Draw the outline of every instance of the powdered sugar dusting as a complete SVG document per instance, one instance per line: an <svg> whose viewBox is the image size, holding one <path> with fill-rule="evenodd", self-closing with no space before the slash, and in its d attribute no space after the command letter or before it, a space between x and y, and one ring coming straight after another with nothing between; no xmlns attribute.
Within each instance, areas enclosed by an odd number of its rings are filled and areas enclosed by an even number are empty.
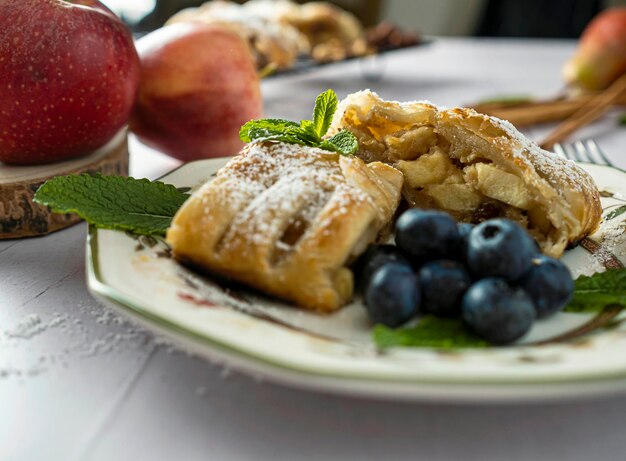
<svg viewBox="0 0 626 461"><path fill-rule="evenodd" d="M5 353L0 355L0 379L18 379L33 378L60 367L65 368L77 360L124 351L132 343L149 349L161 345L159 341L152 341L152 336L103 306L94 303L78 304L71 313L27 313L13 324L0 331L0 347ZM38 349L41 341L46 345L38 355L29 354L28 359L21 358L20 351L25 348ZM52 346L59 335L66 338L64 348L56 348Z"/></svg>
<svg viewBox="0 0 626 461"><path fill-rule="evenodd" d="M360 200L372 200L367 194L358 188L347 185L339 164L339 154L315 148L281 143L251 144L245 152L218 173L218 178L229 183L225 188L226 199L235 204L247 202L246 206L238 213L223 240L226 246L236 233L245 235L256 245L271 245L279 239L281 233L285 228L299 220L307 227L330 200L334 199L335 214L346 214L351 203Z"/></svg>
<svg viewBox="0 0 626 461"><path fill-rule="evenodd" d="M30 314L23 318L13 329L5 331L5 335L10 338L20 338L27 339L35 336L46 330L46 326L42 322L41 317L35 314Z"/></svg>
<svg viewBox="0 0 626 461"><path fill-rule="evenodd" d="M382 98L375 92L369 89L365 89L351 94L341 101L338 107L336 114L341 114L347 105L353 104L355 100L358 100L362 98L368 98L372 97L382 101ZM396 105L404 109L410 109L417 105L425 105L430 107L439 111L447 110L447 107L438 105L428 100L412 100L408 101L386 100L385 103L392 105Z"/></svg>
<svg viewBox="0 0 626 461"><path fill-rule="evenodd" d="M573 189L580 192L591 187L596 188L591 177L582 170L572 161L564 158L552 152L540 148L537 144L526 137L520 132L509 122L489 115L488 119L497 127L506 133L508 139L501 142L508 142L513 148L512 150L518 159L528 158L532 163L542 177L552 184L561 184L566 183Z"/></svg>

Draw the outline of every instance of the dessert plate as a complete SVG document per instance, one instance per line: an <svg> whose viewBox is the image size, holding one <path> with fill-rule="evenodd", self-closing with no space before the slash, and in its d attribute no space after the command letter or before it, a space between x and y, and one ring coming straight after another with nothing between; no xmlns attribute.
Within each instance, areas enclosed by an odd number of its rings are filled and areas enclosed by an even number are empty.
<svg viewBox="0 0 626 461"><path fill-rule="evenodd" d="M90 227L87 245L88 287L98 299L186 349L228 366L267 380L296 387L357 396L407 400L434 400L464 402L490 401L494 402L559 399L626 391L626 313L617 305L598 314L561 313L547 320L537 322L530 333L516 346L447 351L417 348L378 350L371 340L371 328L360 300L328 316L304 311L274 299L197 274L174 261L163 240ZM605 218L599 231L562 257L575 276L601 271L608 267L619 267L626 261L626 213L618 214L626 208L626 172L605 166L582 164L596 181L601 191ZM214 159L188 163L161 179L178 187L194 188L211 178L229 159Z"/></svg>

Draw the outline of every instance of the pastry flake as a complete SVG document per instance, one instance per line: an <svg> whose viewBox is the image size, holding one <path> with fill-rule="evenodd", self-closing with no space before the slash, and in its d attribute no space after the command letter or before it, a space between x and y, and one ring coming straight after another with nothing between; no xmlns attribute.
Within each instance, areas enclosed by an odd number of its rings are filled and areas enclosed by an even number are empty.
<svg viewBox="0 0 626 461"><path fill-rule="evenodd" d="M363 252L388 225L399 203L403 178L400 172L380 162L366 164L355 156L345 156L315 148L279 143L256 143L249 146L217 173L216 178L203 186L186 202L176 215L167 234L167 240L177 258L198 268L236 280L309 309L325 312L336 310L352 298L354 284L353 275L346 265Z"/></svg>
<svg viewBox="0 0 626 461"><path fill-rule="evenodd" d="M602 217L598 190L590 176L573 162L541 149L526 138L507 122L466 109L441 109L427 102L404 103L385 101L371 91L362 91L351 95L341 102L328 134L344 129L352 131L359 141L360 148L356 154L367 162L382 161L399 169L406 176L402 194L412 207L444 209L463 222L477 222L496 217L505 217L520 223L536 239L544 253L557 257L570 245L596 230Z"/></svg>

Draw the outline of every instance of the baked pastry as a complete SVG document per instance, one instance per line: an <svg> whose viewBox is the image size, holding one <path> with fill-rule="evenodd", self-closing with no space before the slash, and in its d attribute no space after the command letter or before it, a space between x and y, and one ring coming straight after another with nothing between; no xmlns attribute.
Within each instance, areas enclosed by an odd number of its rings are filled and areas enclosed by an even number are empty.
<svg viewBox="0 0 626 461"><path fill-rule="evenodd" d="M361 22L351 13L328 2L311 2L301 5L289 0L251 0L241 5L225 0L211 0L198 7L184 9L170 18L167 23L194 21L209 23L219 23L229 27L247 39L256 61L258 70L270 65L281 71L293 67L299 55L308 55L320 62L336 61L355 56L363 56L374 52L375 48L368 45Z"/></svg>
<svg viewBox="0 0 626 461"><path fill-rule="evenodd" d="M343 56L337 56L335 60L354 54L353 47L365 46L364 33L362 25L358 19L351 13L339 7L327 2L309 2L289 11L285 10L279 19L283 22L287 23L299 30L307 39L311 49L311 54L314 59L321 60L328 60L334 54L343 51Z"/></svg>
<svg viewBox="0 0 626 461"><path fill-rule="evenodd" d="M193 194L177 213L167 233L167 239L176 258L200 268L244 283L309 309L326 312L338 309L353 297L353 274L346 265L363 251L389 223L399 203L403 177L398 170L379 162L367 164L355 156L347 157L320 149L280 143L249 144L241 154L220 170L215 178Z"/></svg>
<svg viewBox="0 0 626 461"><path fill-rule="evenodd" d="M320 1L307 2L301 5L289 0L249 0L243 5L244 9L252 14L293 26L299 30L306 37L312 47L331 41L347 45L364 36L363 26L356 16L340 7L328 2Z"/></svg>
<svg viewBox="0 0 626 461"><path fill-rule="evenodd" d="M429 103L419 102L401 103L384 101L371 91L362 91L349 96L339 104L329 135L346 128L356 135L360 146L357 155L367 162L382 161L399 169L405 176L403 195L412 207L443 209L462 221L477 222L496 217L505 217L520 223L535 238L545 254L559 257L568 245L576 242L596 229L601 219L599 192L591 177L573 162L541 149L534 143L528 140L509 123L468 109L440 109Z"/></svg>
<svg viewBox="0 0 626 461"><path fill-rule="evenodd" d="M260 14L258 9L247 7L223 0L214 0L205 3L199 7L184 9L170 18L167 23L170 24L180 22L201 22L209 24L218 23L228 27L239 34L248 41L258 70L270 65L280 70L291 68L299 55L310 52L307 40L297 29L285 22L278 21L270 16Z"/></svg>

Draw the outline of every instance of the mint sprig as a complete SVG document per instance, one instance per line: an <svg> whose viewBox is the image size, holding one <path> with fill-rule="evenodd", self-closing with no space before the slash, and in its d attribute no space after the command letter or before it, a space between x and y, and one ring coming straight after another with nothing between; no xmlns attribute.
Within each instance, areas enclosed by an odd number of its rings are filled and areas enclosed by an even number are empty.
<svg viewBox="0 0 626 461"><path fill-rule="evenodd" d="M336 111L338 104L338 98L334 91L329 89L329 90L319 95L316 99L313 115L313 127L319 138L325 135L331 124L333 116Z"/></svg>
<svg viewBox="0 0 626 461"><path fill-rule="evenodd" d="M281 119L265 119L253 120L245 124L240 131L240 138L245 142L281 142L319 148L330 151L338 152L343 155L352 155L358 150L358 142L355 136L350 131L344 130L327 139L323 139L331 124L338 105L338 98L333 90L328 90L317 97L312 120L303 120L299 123Z"/></svg>
<svg viewBox="0 0 626 461"><path fill-rule="evenodd" d="M601 310L606 306L612 304L618 304L626 306L626 269L617 269L594 274L590 277L582 276L575 280L574 296L571 302L563 311L567 312L582 313L597 312Z"/></svg>
<svg viewBox="0 0 626 461"><path fill-rule="evenodd" d="M383 349L391 347L412 347L431 348L448 350L466 348L483 348L488 347L489 343L476 335L459 319L441 318L429 315L421 319L417 325L411 328L392 329L383 325L376 325L373 331L373 340L378 347Z"/></svg>
<svg viewBox="0 0 626 461"><path fill-rule="evenodd" d="M60 176L47 181L36 192L34 200L41 205L49 206L54 213L74 213L90 223L102 228L123 230L145 235L164 235L177 211L189 196L175 187L161 182L117 176L108 176L83 174Z"/></svg>

